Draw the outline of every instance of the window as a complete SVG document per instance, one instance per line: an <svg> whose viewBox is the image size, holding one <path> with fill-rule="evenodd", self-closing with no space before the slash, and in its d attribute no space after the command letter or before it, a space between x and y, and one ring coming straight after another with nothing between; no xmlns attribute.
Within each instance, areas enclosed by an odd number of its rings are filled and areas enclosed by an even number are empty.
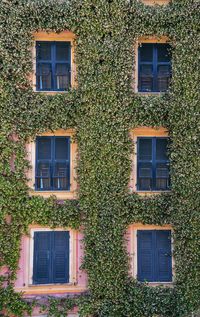
<svg viewBox="0 0 200 317"><path fill-rule="evenodd" d="M164 92L168 90L170 81L171 73L171 65L170 46L169 44L153 43L142 43L139 49L138 56L139 60L138 61L139 65L138 84L138 92Z"/></svg>
<svg viewBox="0 0 200 317"><path fill-rule="evenodd" d="M70 190L70 137L53 136L51 137L37 137L36 142L36 173L35 186L36 190L46 191L53 190Z"/></svg>
<svg viewBox="0 0 200 317"><path fill-rule="evenodd" d="M171 230L137 230L137 259L138 273L137 277L139 281L158 282L172 282L172 265L171 242Z"/></svg>
<svg viewBox="0 0 200 317"><path fill-rule="evenodd" d="M137 140L137 190L148 191L157 190L155 191L169 190L170 186L169 169L169 160L167 150L169 139L161 137L139 137Z"/></svg>
<svg viewBox="0 0 200 317"><path fill-rule="evenodd" d="M65 42L57 41L59 42L41 41L37 41L36 44L36 89L39 91L66 91L71 85L71 42Z"/></svg>
<svg viewBox="0 0 200 317"><path fill-rule="evenodd" d="M69 231L38 231L34 233L34 243L33 266L33 284L39 284L62 283L69 283Z"/></svg>

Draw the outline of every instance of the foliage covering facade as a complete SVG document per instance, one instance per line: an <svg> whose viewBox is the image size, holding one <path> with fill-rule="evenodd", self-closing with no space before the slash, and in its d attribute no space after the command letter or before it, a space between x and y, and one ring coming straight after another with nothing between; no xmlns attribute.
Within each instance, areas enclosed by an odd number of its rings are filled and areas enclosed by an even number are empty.
<svg viewBox="0 0 200 317"><path fill-rule="evenodd" d="M0 177L1 199L0 222L0 251L1 265L9 267L10 273L2 283L0 291L0 310L4 316L23 316L25 311L38 303L28 303L12 288L18 266L21 235L26 233L30 224L35 223L51 226L59 226L76 228L83 227L85 251L84 268L88 275L89 291L80 297L63 300L50 299L47 309L50 316L61 316L71 308L78 305L80 316L168 316L186 316L199 308L200 280L200 209L200 199L198 191L200 186L199 123L199 13L200 5L198 0L175 0L167 6L146 6L136 0L130 1L120 0L44 1L2 0L0 6L0 100L1 148ZM60 129L75 128L79 152L78 171L79 192L77 201L66 201L64 205L58 204L55 199L44 199L36 197L29 198L25 172L28 167L25 150L25 145L29 139L49 130ZM125 232L129 225L138 222L149 224L171 224L174 229L175 284L173 288L152 287L136 282L129 274L129 261L124 239ZM34 93L28 76L32 71L32 63L31 48L33 44L32 34L39 30L58 32L68 29L76 34L76 45L75 60L77 67L77 75L78 87L64 94L48 95ZM170 151L172 189L170 193L153 196L148 198L129 193L128 186L131 170L131 154L134 150L128 131L139 126L167 127L172 141ZM140 36L169 36L173 50L172 56L173 74L170 92L162 95L146 96L135 94L132 88L132 76L134 68L134 46ZM10 163L10 159L14 156L14 169Z"/></svg>

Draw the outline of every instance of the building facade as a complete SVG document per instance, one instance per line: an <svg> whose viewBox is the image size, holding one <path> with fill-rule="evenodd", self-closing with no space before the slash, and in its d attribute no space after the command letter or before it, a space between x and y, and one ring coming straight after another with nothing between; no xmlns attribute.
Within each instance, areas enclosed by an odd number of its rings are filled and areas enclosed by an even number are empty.
<svg viewBox="0 0 200 317"><path fill-rule="evenodd" d="M2 201L0 247L1 268L0 311L1 316L34 316L145 317L194 316L199 307L200 279L200 249L199 240L200 224L199 175L200 171L199 148L199 101L198 76L199 72L198 55L199 49L198 32L199 2L194 0L92 1L3 1L1 13L1 35L0 58L2 62L0 86L1 92L1 179Z"/></svg>

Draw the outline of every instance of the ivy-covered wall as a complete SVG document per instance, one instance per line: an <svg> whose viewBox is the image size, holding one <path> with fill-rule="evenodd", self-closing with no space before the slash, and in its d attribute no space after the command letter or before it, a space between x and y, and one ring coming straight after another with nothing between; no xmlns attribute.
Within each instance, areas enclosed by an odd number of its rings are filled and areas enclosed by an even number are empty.
<svg viewBox="0 0 200 317"><path fill-rule="evenodd" d="M199 0L174 0L167 6L146 6L136 0L89 0L55 1L1 0L0 7L0 123L1 128L0 175L1 204L0 215L0 252L1 266L8 266L11 274L1 279L0 300L0 310L3 316L21 316L37 303L31 303L22 298L21 294L15 293L13 286L18 266L21 236L28 231L28 225L35 223L51 226L69 226L73 228L83 227L85 251L84 266L89 278L89 292L73 299L50 299L46 309L50 316L63 317L73 305L78 305L80 316L131 317L171 316L176 317L187 316L198 309L200 293L200 157L199 148L200 142L199 107L199 31L200 5ZM77 201L67 201L63 206L51 198L46 200L40 197L29 197L25 172L28 167L25 150L25 144L29 138L48 130L55 130L59 128L75 128L79 152L78 172L79 190L79 197ZM175 284L173 288L152 287L138 283L129 274L129 261L124 237L127 227L134 222L141 222L147 224L171 224L174 229ZM32 34L39 30L58 32L69 29L76 34L76 57L78 87L66 93L52 96L33 92L29 76L32 71L31 48L33 44ZM128 188L131 169L131 154L134 150L128 132L136 126L162 126L168 129L172 142L170 151L172 188L170 193L148 198L129 193ZM170 92L164 95L142 96L134 93L132 87L132 77L134 65L134 47L137 37L145 36L168 36L171 42L173 61L173 77Z"/></svg>

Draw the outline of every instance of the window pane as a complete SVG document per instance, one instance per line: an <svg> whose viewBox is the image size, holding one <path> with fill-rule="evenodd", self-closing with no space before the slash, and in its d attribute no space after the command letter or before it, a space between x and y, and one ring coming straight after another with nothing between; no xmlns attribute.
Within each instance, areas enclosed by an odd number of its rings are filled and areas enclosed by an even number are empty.
<svg viewBox="0 0 200 317"><path fill-rule="evenodd" d="M66 90L69 88L70 84L70 78L69 65L67 64L56 64L56 87L57 89Z"/></svg>
<svg viewBox="0 0 200 317"><path fill-rule="evenodd" d="M56 138L55 141L55 159L58 160L67 160L69 158L68 155L69 154L68 151L68 145L69 139L67 138Z"/></svg>
<svg viewBox="0 0 200 317"><path fill-rule="evenodd" d="M158 66L158 91L167 91L169 87L170 79L170 66L168 65L162 65Z"/></svg>
<svg viewBox="0 0 200 317"><path fill-rule="evenodd" d="M167 152L168 140L167 138L157 138L156 141L156 160L168 160Z"/></svg>
<svg viewBox="0 0 200 317"><path fill-rule="evenodd" d="M37 184L37 188L42 190L46 190L50 189L51 185L50 178L50 164L48 163L39 163L37 167L37 180L36 178Z"/></svg>
<svg viewBox="0 0 200 317"><path fill-rule="evenodd" d="M38 138L37 141L37 157L40 161L41 159L50 160L51 158L51 138L45 137L47 138L43 137L45 138Z"/></svg>
<svg viewBox="0 0 200 317"><path fill-rule="evenodd" d="M138 140L139 144L139 160L150 160L151 162L152 158L152 140L151 138L145 139L146 138L141 138Z"/></svg>
<svg viewBox="0 0 200 317"><path fill-rule="evenodd" d="M169 189L169 167L165 164L157 164L156 171L156 189L159 190L164 190Z"/></svg>
<svg viewBox="0 0 200 317"><path fill-rule="evenodd" d="M40 60L50 60L51 58L51 43L45 43L37 42L37 59Z"/></svg>
<svg viewBox="0 0 200 317"><path fill-rule="evenodd" d="M138 174L139 178L138 189L141 190L151 190L152 188L152 165L147 163L143 163L139 165L139 169Z"/></svg>
<svg viewBox="0 0 200 317"><path fill-rule="evenodd" d="M56 43L56 60L69 61L70 61L70 44L68 43Z"/></svg>
<svg viewBox="0 0 200 317"><path fill-rule="evenodd" d="M139 46L140 56L140 61L143 62L153 62L153 44L142 44L140 48Z"/></svg>
<svg viewBox="0 0 200 317"><path fill-rule="evenodd" d="M52 78L51 65L49 64L39 64L37 68L37 87L41 90L48 90L52 88Z"/></svg>
<svg viewBox="0 0 200 317"><path fill-rule="evenodd" d="M170 50L170 45L168 44L157 44L157 50L158 58L158 62L170 62L171 57Z"/></svg>
<svg viewBox="0 0 200 317"><path fill-rule="evenodd" d="M152 65L142 65L140 66L139 81L139 90L146 91L148 92L153 90L153 69Z"/></svg>
<svg viewBox="0 0 200 317"><path fill-rule="evenodd" d="M58 190L61 190L68 189L68 167L66 163L56 163L55 167L54 176L54 188Z"/></svg>

